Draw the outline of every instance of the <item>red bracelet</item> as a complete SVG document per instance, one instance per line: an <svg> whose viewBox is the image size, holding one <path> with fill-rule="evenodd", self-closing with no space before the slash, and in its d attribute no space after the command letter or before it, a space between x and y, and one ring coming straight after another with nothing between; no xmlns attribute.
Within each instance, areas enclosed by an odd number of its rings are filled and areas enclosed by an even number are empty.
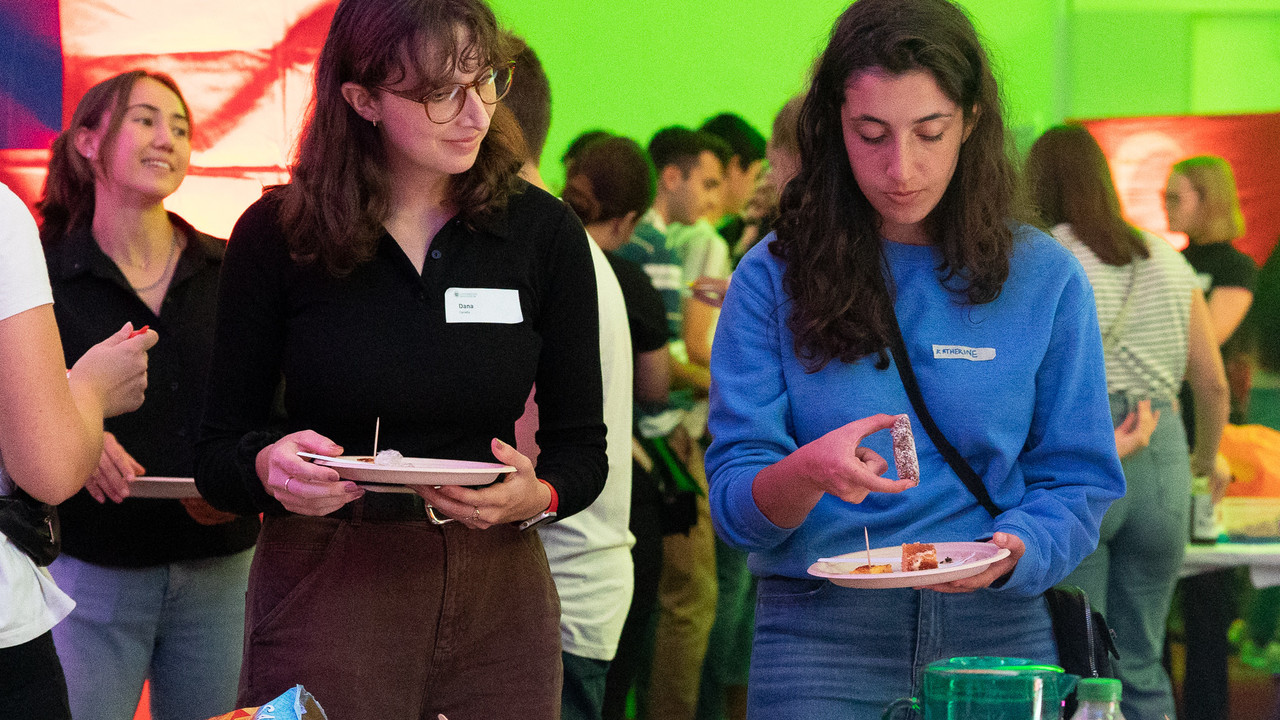
<svg viewBox="0 0 1280 720"><path fill-rule="evenodd" d="M556 512L558 509L558 494L555 488L548 482L540 478L537 478L539 482L546 486L549 490L551 494L551 500L549 505L546 509L546 512Z"/></svg>

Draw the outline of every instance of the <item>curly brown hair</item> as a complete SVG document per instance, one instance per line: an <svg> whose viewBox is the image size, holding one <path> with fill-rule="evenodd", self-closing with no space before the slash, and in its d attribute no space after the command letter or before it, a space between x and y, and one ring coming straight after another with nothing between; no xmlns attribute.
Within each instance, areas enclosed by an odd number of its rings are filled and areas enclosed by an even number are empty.
<svg viewBox="0 0 1280 720"><path fill-rule="evenodd" d="M314 93L299 139L290 182L280 188L282 225L292 254L300 261L319 261L332 275L344 275L372 256L390 210L390 182L386 172L387 156L379 132L350 106L341 93L342 83L353 82L371 89L418 77L424 89L450 83L456 68L468 73L509 59L506 42L499 32L495 16L483 0L341 0L316 63ZM503 208L515 187L524 152L521 131L509 110L498 105L473 167L451 178L446 199L466 223Z"/></svg>
<svg viewBox="0 0 1280 720"><path fill-rule="evenodd" d="M963 302L982 304L997 298L1008 275L1014 235L1008 220L1014 215L1015 172L1009 156L1000 95L990 64L973 26L963 10L947 0L858 0L841 15L817 64L799 115L800 172L784 190L776 237L769 251L786 262L783 280L793 303L788 322L797 355L813 373L835 358L847 363L878 353L878 368L886 368L893 299L884 279L879 216L854 180L843 138L841 116L847 82L863 70L880 69L896 75L920 69L930 73L941 91L962 109L970 134L961 147L957 168L941 200L929 217L933 243L942 251L938 280Z"/></svg>
<svg viewBox="0 0 1280 720"><path fill-rule="evenodd" d="M190 110L176 82L167 74L137 69L102 80L85 92L76 107L67 128L56 137L51 146L49 166L41 197L35 206L41 216L40 237L45 246L56 243L80 225L92 222L95 206L95 168L104 178L109 172L104 160L111 155L128 107L129 98L135 85L144 78L155 80L173 92L181 104L190 124ZM98 130L105 120L106 125L102 136L100 153L92 161L75 149L75 138L82 130Z"/></svg>

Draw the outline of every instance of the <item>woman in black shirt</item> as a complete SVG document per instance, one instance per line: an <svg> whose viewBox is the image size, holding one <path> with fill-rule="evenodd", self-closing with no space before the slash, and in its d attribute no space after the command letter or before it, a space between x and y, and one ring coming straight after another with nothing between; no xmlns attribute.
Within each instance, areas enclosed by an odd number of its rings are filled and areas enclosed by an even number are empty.
<svg viewBox="0 0 1280 720"><path fill-rule="evenodd" d="M1224 158L1206 155L1186 159L1174 165L1168 179L1164 200L1170 231L1186 233L1190 241L1183 254L1198 276L1208 304L1210 320L1226 366L1231 398L1231 422L1243 422L1243 409L1247 401L1249 365L1232 350L1233 336L1252 303L1257 267L1251 259L1231 244L1246 232L1232 169ZM1182 714L1191 720L1215 720L1228 717L1227 630L1237 615L1236 569L1228 569L1193 575L1180 581L1186 644L1186 678ZM1184 384L1181 396L1183 419L1189 441L1195 443L1194 402L1188 385ZM1215 472L1210 485L1216 500L1225 492L1226 483L1216 479L1230 476Z"/></svg>
<svg viewBox="0 0 1280 720"><path fill-rule="evenodd" d="M191 117L179 89L170 77L138 70L107 79L85 92L68 127L53 144L48 177L39 209L56 316L68 366L123 323L155 328L161 337L151 352L146 402L135 412L106 421L101 461L83 489L60 506L64 554L49 567L58 584L78 605L52 632L66 672L73 716L131 719L137 707L145 678L151 678L151 708L156 719L206 717L222 712L235 700L243 634L244 592L259 520L214 511L205 501L130 497L137 476L192 477L194 470L194 447L212 345L217 283L224 244L165 210L164 202L184 181L191 152Z"/></svg>
<svg viewBox="0 0 1280 720"><path fill-rule="evenodd" d="M239 704L257 705L302 682L336 718L558 718L561 673L558 602L538 536L516 526L554 511L562 517L587 506L603 486L606 465L595 287L586 233L563 203L517 179L520 135L509 112L498 103L512 77L492 11L479 0L345 0L339 4L315 70L315 92L289 184L271 191L246 211L232 233L224 263L211 378L196 481L215 507L266 513L250 580ZM517 470L488 488L413 486L417 494L372 493L296 456L300 450L329 455L368 453L380 418L380 446L411 456L507 463ZM536 380L540 418L538 470L514 449L514 425ZM267 427L274 389L283 375L287 427L280 432ZM434 524L427 509L457 522Z"/></svg>

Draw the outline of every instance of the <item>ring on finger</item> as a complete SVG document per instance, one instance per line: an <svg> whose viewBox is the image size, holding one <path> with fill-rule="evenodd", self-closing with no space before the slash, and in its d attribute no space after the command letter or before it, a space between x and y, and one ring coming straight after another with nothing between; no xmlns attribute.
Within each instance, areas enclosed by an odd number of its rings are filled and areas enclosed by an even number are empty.
<svg viewBox="0 0 1280 720"><path fill-rule="evenodd" d="M471 521L474 522L479 519L480 512L477 506L473 506L473 513L471 517Z"/></svg>
<svg viewBox="0 0 1280 720"><path fill-rule="evenodd" d="M293 478L291 477L287 477L283 487L286 492L290 492L290 490L289 485Z"/></svg>

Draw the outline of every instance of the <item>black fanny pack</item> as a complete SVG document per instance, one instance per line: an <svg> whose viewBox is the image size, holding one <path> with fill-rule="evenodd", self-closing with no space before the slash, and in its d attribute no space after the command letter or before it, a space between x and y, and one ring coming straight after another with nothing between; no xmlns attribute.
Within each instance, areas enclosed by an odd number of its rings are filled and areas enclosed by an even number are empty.
<svg viewBox="0 0 1280 720"><path fill-rule="evenodd" d="M41 567L47 566L59 555L61 545L59 520L56 507L36 500L20 488L16 488L12 495L0 496L0 532Z"/></svg>

